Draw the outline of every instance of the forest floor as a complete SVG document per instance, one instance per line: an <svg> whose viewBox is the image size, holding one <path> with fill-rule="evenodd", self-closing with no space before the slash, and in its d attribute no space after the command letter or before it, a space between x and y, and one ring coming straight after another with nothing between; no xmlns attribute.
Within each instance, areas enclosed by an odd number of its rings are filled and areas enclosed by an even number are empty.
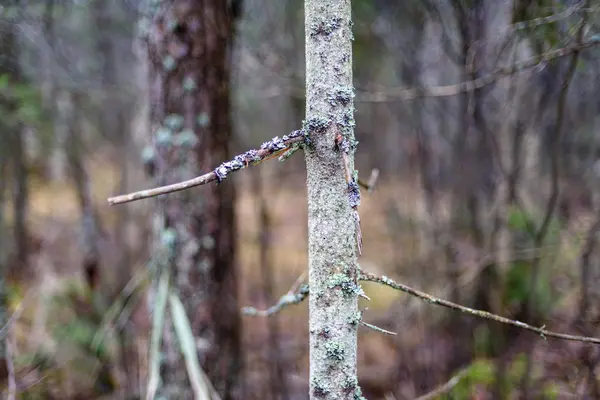
<svg viewBox="0 0 600 400"><path fill-rule="evenodd" d="M78 312L61 309L59 317L52 314L53 307L43 303L53 296L83 282L78 242L79 212L75 194L68 183L48 185L41 181L32 183L30 224L34 235L40 238L40 249L32 259L35 278L15 287L14 309L18 314L15 343L25 372L30 357L40 353L39 348L57 361L61 374L71 384L76 381L81 390L94 384L90 377L99 371L98 362L90 362L76 347L77 337L65 345L59 345L49 327L53 320L65 321L76 317ZM450 378L444 369L435 366L446 362L457 338L436 327L445 312L387 288L364 284L365 290L372 301L360 303L366 321L381 324L384 329L401 332L396 338L363 328L359 329L360 380L371 399L389 398L391 392L398 392L399 381L411 381L400 390L408 399ZM287 292L297 279L305 273L307 265L307 219L306 192L301 178L289 180L286 186L266 183L264 191L271 222L267 266L260 264L260 233L264 228L259 221L260 202L247 176L240 178L237 209L239 238L240 294L241 306L268 307L264 294L264 272L270 273L274 283L271 289L274 301ZM444 275L433 266L420 263L418 219L419 193L414 182L384 180L373 193L363 195L360 209L364 246L361 267L366 271L392 276L418 288L445 294ZM306 393L308 368L307 303L285 309L275 317L280 330L279 359L289 377L290 393ZM120 272L116 270L115 243L109 238L118 217L114 208L106 206L106 197L115 194L117 177L109 168L94 173L94 198L103 222L104 241L102 245L102 277L108 298L115 297L110 287ZM243 317L249 391L261 399L272 360L268 359L269 340L266 319ZM573 311L578 291L570 290L560 300L561 306L548 326L569 329L564 323L552 324ZM129 226L126 237L129 245L142 246L147 234L144 227ZM148 221L148 204L129 205L134 224L142 225ZM465 241L463 267L476 269L478 257ZM134 269L144 270L147 260L143 253L133 258ZM57 393L71 393L57 375L53 384ZM578 251L563 253L563 263L576 263ZM431 375L420 380L406 379L417 373ZM572 283L574 274L564 274L563 278ZM551 357L541 351L556 364L557 352ZM81 359L88 360L82 369ZM38 373L33 380L42 379Z"/></svg>

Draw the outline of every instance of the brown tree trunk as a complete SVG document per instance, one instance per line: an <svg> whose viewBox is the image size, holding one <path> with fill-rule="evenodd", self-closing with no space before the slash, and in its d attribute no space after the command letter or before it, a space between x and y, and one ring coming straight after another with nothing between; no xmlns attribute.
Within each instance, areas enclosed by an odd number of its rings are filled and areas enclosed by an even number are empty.
<svg viewBox="0 0 600 400"><path fill-rule="evenodd" d="M208 171L229 157L231 130L229 110L230 55L233 33L233 15L228 3L220 0L166 0L150 6L151 25L146 38L150 69L150 116L153 142L156 155L156 184L163 184L184 180ZM155 239L159 241L167 235L175 239L176 250L174 259L170 266L174 284L185 307L198 343L200 361L211 382L224 399L234 398L241 381L240 333L241 329L237 296L237 280L234 258L236 248L234 210L235 191L231 181L198 189L171 194L158 200L156 210ZM190 386L174 335L166 333L164 344L165 361L162 369L163 393L167 398L191 399Z"/></svg>

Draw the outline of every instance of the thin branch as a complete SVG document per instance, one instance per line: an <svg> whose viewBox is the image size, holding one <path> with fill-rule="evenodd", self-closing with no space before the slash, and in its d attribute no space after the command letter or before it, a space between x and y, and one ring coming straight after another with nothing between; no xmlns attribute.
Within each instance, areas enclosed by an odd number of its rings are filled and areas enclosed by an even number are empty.
<svg viewBox="0 0 600 400"><path fill-rule="evenodd" d="M526 29L530 29L541 25L553 23L567 18L579 11L587 11L583 7L585 0L581 0L580 2L573 5L558 13L543 17L539 17L531 20L523 21L518 22L510 26L514 31Z"/></svg>
<svg viewBox="0 0 600 400"><path fill-rule="evenodd" d="M476 79L451 85L438 86L419 88L392 88L386 91L357 94L357 101L376 102L381 102L403 100L411 100L423 97L444 97L451 96L480 89L497 81L502 78L511 76L522 71L536 67L542 63L546 63L558 58L564 57L592 47L600 45L600 39L596 38L592 38L579 44L553 50L543 53L511 66L499 67L489 74Z"/></svg>
<svg viewBox="0 0 600 400"><path fill-rule="evenodd" d="M263 317L270 316L280 311L287 306L299 304L307 298L309 294L309 287L305 284L300 283L304 281L306 273L303 273L296 281L290 290L285 295L281 296L277 303L265 310L260 310L253 307L245 307L241 310L243 314L249 316L259 316Z"/></svg>
<svg viewBox="0 0 600 400"><path fill-rule="evenodd" d="M548 337L559 339L591 343L600 344L600 338L588 337L564 334L549 331L545 329L532 326L523 322L496 315L486 311L478 310L467 307L445 300L438 298L405 285L394 281L386 276L377 276L371 273L361 272L359 278L362 281L376 282L406 293L433 304L442 306L451 309L482 318L489 319L501 323L514 326L540 334L543 338Z"/></svg>
<svg viewBox="0 0 600 400"><path fill-rule="evenodd" d="M375 331L389 335L397 335L397 333L395 332L389 331L379 327L372 324L370 324L364 321L361 321L360 324Z"/></svg>
<svg viewBox="0 0 600 400"><path fill-rule="evenodd" d="M379 169L373 169L370 176L368 181L365 182L365 181L359 178L358 181L359 186L363 187L365 189L370 193L372 193L376 186L378 182L379 176Z"/></svg>
<svg viewBox="0 0 600 400"><path fill-rule="evenodd" d="M416 400L431 400L435 399L444 394L446 394L455 387L466 374L467 370L463 370L448 381L442 385L431 391L415 399Z"/></svg>
<svg viewBox="0 0 600 400"><path fill-rule="evenodd" d="M297 130L280 138L276 137L262 144L261 148L247 151L244 153L236 156L231 160L223 163L212 171L205 174L189 180L169 185L108 198L109 205L121 204L188 189L194 187L204 185L214 181L221 182L231 173L245 168L251 165L255 165L271 158L277 157L288 150L301 145L307 142L307 138L304 130Z"/></svg>

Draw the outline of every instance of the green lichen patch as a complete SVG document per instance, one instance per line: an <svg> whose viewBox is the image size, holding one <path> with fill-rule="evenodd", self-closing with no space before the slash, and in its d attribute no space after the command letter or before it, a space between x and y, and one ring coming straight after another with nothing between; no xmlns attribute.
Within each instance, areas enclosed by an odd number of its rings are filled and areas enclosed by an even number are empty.
<svg viewBox="0 0 600 400"><path fill-rule="evenodd" d="M192 148L198 144L198 138L192 130L186 129L175 135L174 140L174 145L186 148Z"/></svg>
<svg viewBox="0 0 600 400"><path fill-rule="evenodd" d="M167 72L170 72L174 70L177 64L175 59L172 56L168 55L164 57L162 62L164 70Z"/></svg>
<svg viewBox="0 0 600 400"><path fill-rule="evenodd" d="M346 106L351 103L355 95L353 88L347 88L343 87L341 88L336 88L332 93L327 96L327 100L330 105L334 106L338 105Z"/></svg>
<svg viewBox="0 0 600 400"><path fill-rule="evenodd" d="M349 324L352 325L358 325L362 320L362 313L361 311L357 311L352 315L351 315L348 321Z"/></svg>
<svg viewBox="0 0 600 400"><path fill-rule="evenodd" d="M314 396L324 398L330 393L330 389L328 387L327 383L322 380L317 378L313 378L311 382L311 384Z"/></svg>
<svg viewBox="0 0 600 400"><path fill-rule="evenodd" d="M311 24L310 30L311 28L310 36L314 37L318 35L322 35L326 37L330 36L334 32L341 27L342 19L338 17L332 17L330 19Z"/></svg>
<svg viewBox="0 0 600 400"><path fill-rule="evenodd" d="M196 89L197 87L196 81L190 76L186 76L183 81L182 84L184 91L189 93L190 92Z"/></svg>
<svg viewBox="0 0 600 400"><path fill-rule="evenodd" d="M208 114L204 112L197 116L197 123L199 127L204 128L208 127L210 123L210 118Z"/></svg>
<svg viewBox="0 0 600 400"><path fill-rule="evenodd" d="M164 123L165 126L173 131L181 130L184 124L184 118L182 115L178 114L170 114L165 118Z"/></svg>
<svg viewBox="0 0 600 400"><path fill-rule="evenodd" d="M357 295L360 293L360 289L353 279L346 274L342 273L335 273L328 279L327 286L328 288L333 289L337 287L341 289L343 294L348 297Z"/></svg>
<svg viewBox="0 0 600 400"><path fill-rule="evenodd" d="M323 117L315 117L303 122L303 126L305 131L309 133L324 133L331 124L331 120L327 118Z"/></svg>
<svg viewBox="0 0 600 400"><path fill-rule="evenodd" d="M345 349L343 344L334 340L330 340L325 343L325 348L327 357L334 360L340 361L344 360L345 353Z"/></svg>
<svg viewBox="0 0 600 400"><path fill-rule="evenodd" d="M165 127L159 127L155 133L155 141L157 145L162 146L167 146L172 144L173 140L173 135L171 130Z"/></svg>

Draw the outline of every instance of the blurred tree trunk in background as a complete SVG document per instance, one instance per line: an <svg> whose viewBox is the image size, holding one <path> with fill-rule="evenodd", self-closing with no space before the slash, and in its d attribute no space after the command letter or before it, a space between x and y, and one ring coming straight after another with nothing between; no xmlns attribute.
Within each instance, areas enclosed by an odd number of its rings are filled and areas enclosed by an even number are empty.
<svg viewBox="0 0 600 400"><path fill-rule="evenodd" d="M45 4L44 12L42 20L42 30L45 41L44 46L42 46L42 60L47 67L43 69L42 80L42 93L44 104L50 118L54 123L50 149L46 155L47 159L47 177L52 180L63 181L67 179L66 130L62 128L61 123L58 119L56 114L57 102L56 97L59 84L55 75L57 74L55 49L56 43L56 31L55 26L56 18L55 13L57 6L56 0L47 0Z"/></svg>
<svg viewBox="0 0 600 400"><path fill-rule="evenodd" d="M95 0L92 5L91 16L94 22L94 37L101 89L100 97L102 106L98 111L98 126L102 135L114 145L116 162L120 175L114 192L123 193L127 191L130 178L130 160L134 154L128 120L133 116L131 104L132 99L118 89L120 84L119 73L122 66L117 57L119 49L113 37L113 32L123 25L122 19L127 20L127 16L121 17L125 12L115 1ZM110 298L117 298L135 273L132 262L131 245L127 232L131 222L130 207L115 207L116 221L113 230L114 243L118 244L117 251L114 285L110 289ZM121 346L121 364L124 374L125 393L134 394L139 390L140 384L136 368L138 356L135 350L135 334L137 326L130 321L118 329ZM133 47L132 40L127 43Z"/></svg>
<svg viewBox="0 0 600 400"><path fill-rule="evenodd" d="M488 202L493 198L493 172L491 166L492 159L488 145L488 135L483 101L485 95L482 88L458 94L458 128L453 140L452 165L454 176L451 201L451 232L461 232L472 241L477 251L485 251L486 233L484 217L487 213ZM486 6L485 0L476 0L472 2L461 0L452 0L451 4L459 39L459 50L456 56L460 73L460 82L473 80L484 74ZM448 367L450 372L463 365L470 359L471 335L464 316L455 313L450 316L450 330L458 337L465 338L460 342L453 343L454 354ZM461 296L459 284L461 259L457 257L458 251L456 237L447 236L448 240L445 244L447 259L447 278L451 288L451 300L457 302L465 302L465 296ZM481 274L482 280L478 285L476 297L481 293L488 294L489 286L486 276L493 268L487 268Z"/></svg>
<svg viewBox="0 0 600 400"><path fill-rule="evenodd" d="M1 153L0 158L0 179L5 180L8 184L3 183L0 188L2 193L1 195L3 201L5 192L10 186L12 197L12 218L13 236L8 247L3 242L0 251L5 250L8 254L0 254L0 327L6 327L9 320L9 314L7 292L7 279L11 273L25 274L28 270L27 236L28 197L28 180L23 127L15 114L18 106L16 102L13 85L20 83L22 78L18 61L18 54L16 32L16 21L1 19L0 24L0 77L8 80L4 87L5 91L0 101L4 114L0 120ZM4 380L8 371L6 362L7 358L6 333L1 333L0 338L0 380ZM4 207L4 201L0 203ZM0 229L4 228L0 223Z"/></svg>
<svg viewBox="0 0 600 400"><path fill-rule="evenodd" d="M230 158L229 149L231 136L229 87L230 81L230 53L232 44L234 17L228 3L220 0L171 0L152 3L149 7L151 22L146 38L150 72L150 115L152 139L156 153L156 184L165 184L188 179L210 170L221 162ZM168 235L175 240L175 258L170 266L174 284L188 314L197 343L200 361L211 382L224 399L234 398L241 381L240 315L237 297L237 279L234 256L236 251L234 209L235 193L232 181L172 194L158 200L154 224L156 242ZM168 398L189 399L192 393L178 345L169 329L165 333L162 395Z"/></svg>
<svg viewBox="0 0 600 400"><path fill-rule="evenodd" d="M5 146L0 146L0 325L5 326L9 319L6 297L6 278L8 274L8 230L6 225L5 206L7 187L6 183L8 177L7 168L8 158ZM6 378L7 367L5 360L6 349L5 344L6 336L0 337L0 383ZM0 136L4 142L5 132L0 132Z"/></svg>
<svg viewBox="0 0 600 400"><path fill-rule="evenodd" d="M9 86L19 84L23 79L20 70L18 59L17 41L15 29L17 21L2 21L0 29L0 53L2 57L0 64L0 76L8 76L7 94L3 95L2 106L8 115L4 115L0 127L3 138L3 147L6 147L10 167L13 219L14 254L15 268L10 269L15 272L25 272L27 263L27 228L28 198L28 180L23 126L18 117L16 111L18 106L16 98L17 89Z"/></svg>
<svg viewBox="0 0 600 400"><path fill-rule="evenodd" d="M69 175L74 186L80 211L81 233L80 242L82 257L82 268L88 288L93 291L97 288L100 277L100 265L101 257L98 242L100 238L97 217L93 202L90 178L85 165L86 156L83 124L81 120L82 112L77 109L77 105L81 104L83 96L64 90L62 94L61 104L57 106L64 119L67 142L66 151L69 169Z"/></svg>

